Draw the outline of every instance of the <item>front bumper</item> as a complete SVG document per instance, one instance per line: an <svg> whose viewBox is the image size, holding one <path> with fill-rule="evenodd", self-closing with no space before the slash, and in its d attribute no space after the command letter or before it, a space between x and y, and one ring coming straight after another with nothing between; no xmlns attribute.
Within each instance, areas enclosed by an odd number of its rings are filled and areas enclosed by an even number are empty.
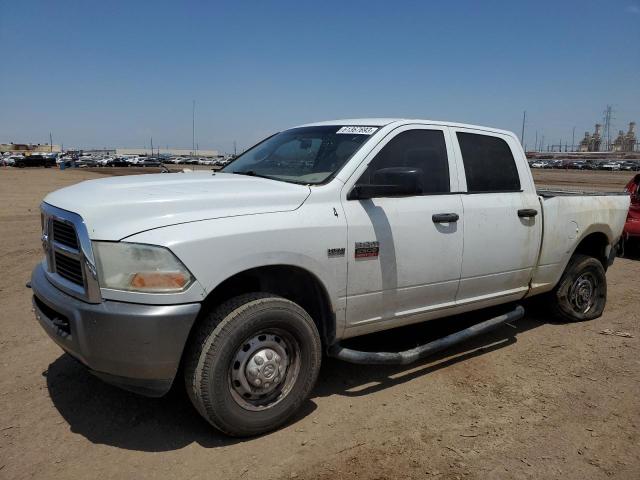
<svg viewBox="0 0 640 480"><path fill-rule="evenodd" d="M90 371L107 382L137 393L149 396L162 396L169 390L178 369L181 356L191 328L201 307L199 303L176 305L147 305L110 301L94 304L85 303L61 291L52 285L46 277L43 268L40 263L32 272L31 286L33 290L33 304L36 317L47 334L65 351L88 367Z"/></svg>

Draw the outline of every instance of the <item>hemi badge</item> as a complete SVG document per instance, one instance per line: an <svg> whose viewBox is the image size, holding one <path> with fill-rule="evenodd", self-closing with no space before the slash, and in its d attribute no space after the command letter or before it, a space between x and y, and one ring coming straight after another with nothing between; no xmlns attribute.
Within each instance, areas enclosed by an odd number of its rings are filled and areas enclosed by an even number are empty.
<svg viewBox="0 0 640 480"><path fill-rule="evenodd" d="M373 258L379 256L379 242L375 241L369 242L355 242L355 258Z"/></svg>
<svg viewBox="0 0 640 480"><path fill-rule="evenodd" d="M331 248L327 250L327 253L328 257L343 257L345 254L345 248Z"/></svg>

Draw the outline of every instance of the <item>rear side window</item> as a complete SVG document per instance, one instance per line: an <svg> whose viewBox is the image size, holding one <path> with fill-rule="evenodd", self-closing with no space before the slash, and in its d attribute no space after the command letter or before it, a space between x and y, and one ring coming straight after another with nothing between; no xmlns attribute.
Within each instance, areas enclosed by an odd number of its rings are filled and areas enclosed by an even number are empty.
<svg viewBox="0 0 640 480"><path fill-rule="evenodd" d="M439 130L416 129L406 131L399 134L392 139L385 145L371 162L357 184L372 184L375 171L380 169L392 167L414 167L422 171L422 190L424 194L446 193L450 191L449 168L444 135L443 131Z"/></svg>
<svg viewBox="0 0 640 480"><path fill-rule="evenodd" d="M486 135L457 132L457 136L463 159L468 192L521 191L520 181L514 158L510 148L506 142L500 138Z"/></svg>

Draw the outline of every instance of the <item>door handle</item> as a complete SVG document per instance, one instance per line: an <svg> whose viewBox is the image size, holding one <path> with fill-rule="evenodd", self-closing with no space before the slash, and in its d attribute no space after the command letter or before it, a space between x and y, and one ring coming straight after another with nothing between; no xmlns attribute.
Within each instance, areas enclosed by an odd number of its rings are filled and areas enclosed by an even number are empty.
<svg viewBox="0 0 640 480"><path fill-rule="evenodd" d="M438 214L433 214L432 217L432 221L435 223L448 223L457 222L459 218L459 215L455 213L442 213Z"/></svg>
<svg viewBox="0 0 640 480"><path fill-rule="evenodd" d="M535 209L519 209L517 213L518 213L518 217L522 218L531 217L535 217L538 213L539 212Z"/></svg>

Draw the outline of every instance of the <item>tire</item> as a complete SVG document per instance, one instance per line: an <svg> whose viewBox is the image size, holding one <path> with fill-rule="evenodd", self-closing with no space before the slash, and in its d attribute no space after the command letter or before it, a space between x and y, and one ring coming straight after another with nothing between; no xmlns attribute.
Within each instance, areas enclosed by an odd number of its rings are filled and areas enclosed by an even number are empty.
<svg viewBox="0 0 640 480"><path fill-rule="evenodd" d="M605 271L601 262L593 257L576 253L570 260L558 284L550 295L551 305L554 315L560 320L572 322L592 320L601 316L606 305L607 285Z"/></svg>
<svg viewBox="0 0 640 480"><path fill-rule="evenodd" d="M276 429L290 420L310 393L318 377L322 354L321 343L317 328L308 313L297 304L272 294L252 293L236 297L213 309L197 326L190 339L185 356L185 384L189 397L200 414L212 425L227 435L242 437L261 434Z"/></svg>

